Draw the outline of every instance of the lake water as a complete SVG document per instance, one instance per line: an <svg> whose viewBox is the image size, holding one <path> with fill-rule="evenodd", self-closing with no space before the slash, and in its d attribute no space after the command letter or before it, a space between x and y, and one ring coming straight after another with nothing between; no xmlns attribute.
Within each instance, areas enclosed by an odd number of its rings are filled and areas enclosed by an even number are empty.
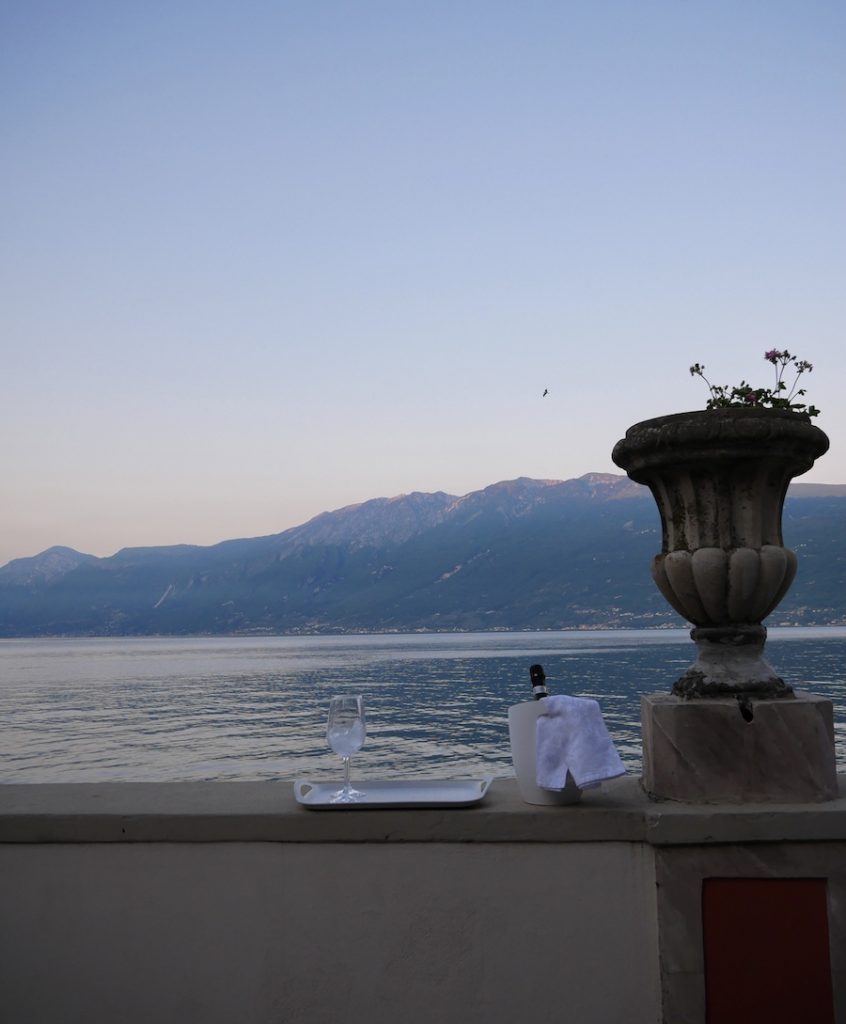
<svg viewBox="0 0 846 1024"><path fill-rule="evenodd" d="M551 692L596 697L626 766L635 773L640 769L640 694L667 690L693 659L693 646L684 630L616 631L311 637L0 640L0 782L242 780L339 776L340 760L325 745L325 716L332 693L365 693L369 728L365 747L353 762L353 777L459 777L512 774L508 744L507 708L530 697L529 664L543 663ZM767 649L769 659L788 683L834 700L839 771L846 771L846 628L771 629Z"/></svg>

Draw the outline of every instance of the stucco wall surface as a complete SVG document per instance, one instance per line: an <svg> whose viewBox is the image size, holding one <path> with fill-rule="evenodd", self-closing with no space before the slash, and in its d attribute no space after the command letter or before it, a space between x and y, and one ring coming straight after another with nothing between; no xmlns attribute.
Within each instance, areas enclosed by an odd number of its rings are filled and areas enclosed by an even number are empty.
<svg viewBox="0 0 846 1024"><path fill-rule="evenodd" d="M301 1022L308 1024L419 1024L550 1022L653 1024L660 1016L653 849L645 844L619 842L557 844L507 843L140 843L0 844L0 985L3 1024L106 1024L211 1024Z"/></svg>

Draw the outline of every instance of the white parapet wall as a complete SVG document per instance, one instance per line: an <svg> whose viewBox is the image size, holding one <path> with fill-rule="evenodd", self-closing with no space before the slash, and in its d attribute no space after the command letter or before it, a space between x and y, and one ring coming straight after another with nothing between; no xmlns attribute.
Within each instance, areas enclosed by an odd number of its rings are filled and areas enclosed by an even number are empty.
<svg viewBox="0 0 846 1024"><path fill-rule="evenodd" d="M146 843L17 846L0 849L3 1019L7 1021L166 1022L389 1022L566 1020L654 1022L657 1018L657 945L649 851L632 844L520 845L396 844Z"/></svg>
<svg viewBox="0 0 846 1024"><path fill-rule="evenodd" d="M496 781L482 806L468 809L325 812L304 810L293 801L290 783L0 786L0 1018L5 1024L97 1022L370 1024L570 1022L576 1024L653 1023L667 1018L667 1005L692 1008L684 1020L704 1020L697 920L680 927L674 907L685 903L714 856L721 872L733 873L726 852L755 850L754 871L801 873L804 860L842 885L846 798L815 807L719 808L651 805L634 779L624 779L591 793L576 807L534 808L521 802L513 780ZM673 947L668 960L662 953L662 914L672 925ZM669 883L670 903L655 897L661 877ZM832 920L832 947L841 942L844 923ZM841 969L834 978L839 1009L845 994Z"/></svg>

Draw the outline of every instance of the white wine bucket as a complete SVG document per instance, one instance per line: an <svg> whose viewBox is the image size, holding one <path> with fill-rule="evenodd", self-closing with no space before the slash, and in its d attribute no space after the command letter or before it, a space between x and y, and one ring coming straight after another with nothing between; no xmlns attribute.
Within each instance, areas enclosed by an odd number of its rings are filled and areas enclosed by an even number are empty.
<svg viewBox="0 0 846 1024"><path fill-rule="evenodd" d="M531 700L510 707L508 712L509 730L512 760L520 792L524 801L531 804L548 805L561 805L577 803L581 798L582 792L568 772L565 788L558 790L551 790L538 787L536 783L536 722L543 709L543 700Z"/></svg>

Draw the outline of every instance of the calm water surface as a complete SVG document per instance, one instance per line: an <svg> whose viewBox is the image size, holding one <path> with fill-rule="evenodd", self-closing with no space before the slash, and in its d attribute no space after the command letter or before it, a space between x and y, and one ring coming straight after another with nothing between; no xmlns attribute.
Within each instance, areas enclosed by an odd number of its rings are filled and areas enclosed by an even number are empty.
<svg viewBox="0 0 846 1024"><path fill-rule="evenodd" d="M369 732L364 749L354 761L353 777L453 777L512 774L508 747L507 708L530 695L528 665L543 662L551 691L596 698L627 768L640 769L639 699L642 693L666 691L694 658L686 631L622 631L260 638L0 640L0 782L139 780L246 780L339 776L339 760L325 745L325 718L330 696L338 691L365 693ZM834 701L839 769L846 772L846 628L799 628L771 630L767 656L783 677L793 685L828 697Z"/></svg>

